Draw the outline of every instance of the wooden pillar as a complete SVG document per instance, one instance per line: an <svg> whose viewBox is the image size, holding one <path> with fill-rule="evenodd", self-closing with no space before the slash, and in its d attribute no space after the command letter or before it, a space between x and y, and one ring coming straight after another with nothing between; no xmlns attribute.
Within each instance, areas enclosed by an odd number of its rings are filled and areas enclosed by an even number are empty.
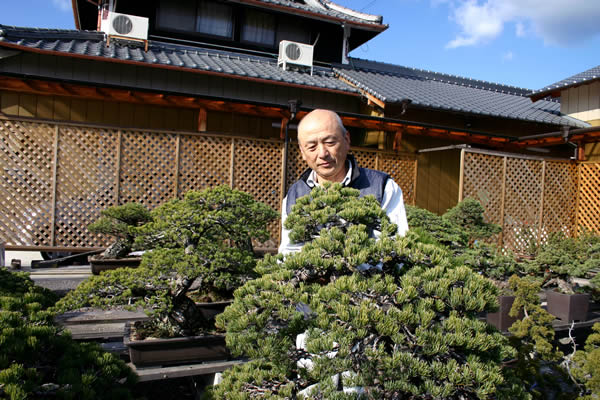
<svg viewBox="0 0 600 400"><path fill-rule="evenodd" d="M285 117L281 119L280 134L280 138L281 140L285 140L285 129L289 120L289 119Z"/></svg>
<svg viewBox="0 0 600 400"><path fill-rule="evenodd" d="M198 131L201 132L205 132L207 129L207 112L206 108L199 108L198 111Z"/></svg>
<svg viewBox="0 0 600 400"><path fill-rule="evenodd" d="M577 161L584 161L586 160L585 153L585 144L581 143L578 143L577 154Z"/></svg>
<svg viewBox="0 0 600 400"><path fill-rule="evenodd" d="M402 142L403 131L396 131L393 144L393 150L396 151L400 151Z"/></svg>

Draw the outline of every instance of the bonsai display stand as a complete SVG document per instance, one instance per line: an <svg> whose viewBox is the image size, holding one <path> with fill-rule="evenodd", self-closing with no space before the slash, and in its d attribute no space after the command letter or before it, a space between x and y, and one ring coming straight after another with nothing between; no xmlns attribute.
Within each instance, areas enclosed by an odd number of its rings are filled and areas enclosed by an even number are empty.
<svg viewBox="0 0 600 400"><path fill-rule="evenodd" d="M176 378L212 374L223 371L236 365L246 362L245 360L232 360L228 361L210 361L199 363L171 366L155 366L141 367L129 362L128 366L139 376L139 382Z"/></svg>

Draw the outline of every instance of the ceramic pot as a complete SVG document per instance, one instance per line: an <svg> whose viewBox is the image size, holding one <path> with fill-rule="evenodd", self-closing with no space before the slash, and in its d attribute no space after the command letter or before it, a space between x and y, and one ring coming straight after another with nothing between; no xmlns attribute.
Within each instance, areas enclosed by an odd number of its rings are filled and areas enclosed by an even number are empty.
<svg viewBox="0 0 600 400"><path fill-rule="evenodd" d="M486 318L487 323L491 324L501 331L507 331L510 326L518 319L522 319L522 315L519 316L519 318L509 316L510 310L515 300L515 296L506 296L498 296L499 308L498 312L491 313L487 313Z"/></svg>
<svg viewBox="0 0 600 400"><path fill-rule="evenodd" d="M214 360L223 360L229 358L229 353L225 344L225 335L206 335L182 337L170 338L153 338L141 340L134 340L131 338L132 322L128 322L125 326L124 344L128 347L129 351L130 360L134 365L139 366L173 365Z"/></svg>
<svg viewBox="0 0 600 400"><path fill-rule="evenodd" d="M101 271L112 270L119 268L136 268L140 265L141 261L141 257L130 257L115 259L109 259L97 258L94 256L88 258L91 268L91 270L94 275L98 275Z"/></svg>
<svg viewBox="0 0 600 400"><path fill-rule="evenodd" d="M546 290L547 310L548 312L565 322L580 321L586 321L589 307L589 294L565 294L552 290Z"/></svg>

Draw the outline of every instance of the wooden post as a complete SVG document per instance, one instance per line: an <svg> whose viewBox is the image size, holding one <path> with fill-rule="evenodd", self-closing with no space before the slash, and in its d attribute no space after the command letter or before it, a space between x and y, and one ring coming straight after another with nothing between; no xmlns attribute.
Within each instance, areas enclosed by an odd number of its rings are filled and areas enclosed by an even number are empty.
<svg viewBox="0 0 600 400"><path fill-rule="evenodd" d="M179 199L179 183L180 161L180 149L181 135L177 133L176 137L175 168L175 172L174 176L175 180L174 184L175 188L174 187L175 197Z"/></svg>
<svg viewBox="0 0 600 400"><path fill-rule="evenodd" d="M280 134L280 138L281 140L285 140L285 127L287 126L289 119L285 117L281 120Z"/></svg>
<svg viewBox="0 0 600 400"><path fill-rule="evenodd" d="M400 151L401 147L403 132L401 131L396 131L393 144L393 150L398 151Z"/></svg>
<svg viewBox="0 0 600 400"><path fill-rule="evenodd" d="M55 126L53 149L53 159L52 182L52 197L51 224L51 228L50 245L53 246L55 245L56 216L57 192L57 181L58 159L59 132L59 125Z"/></svg>
<svg viewBox="0 0 600 400"><path fill-rule="evenodd" d="M235 138L232 138L231 141L230 165L230 184L231 188L234 188L234 181L235 161Z"/></svg>
<svg viewBox="0 0 600 400"><path fill-rule="evenodd" d="M413 206L416 205L417 182L418 172L418 158L415 158L414 163L414 169L413 188L413 194L412 204Z"/></svg>
<svg viewBox="0 0 600 400"><path fill-rule="evenodd" d="M546 172L546 161L543 159L542 164L541 191L540 202L538 222L538 226L537 245L539 246L541 243L541 235L543 219L544 203L545 178Z"/></svg>
<svg viewBox="0 0 600 400"><path fill-rule="evenodd" d="M459 184L459 191L458 202L461 202L463 199L463 189L464 181L464 165L465 149L461 149L460 160Z"/></svg>
<svg viewBox="0 0 600 400"><path fill-rule="evenodd" d="M117 207L120 203L120 180L121 164L122 142L122 132L120 129L118 132L117 152L116 159L117 165L116 163L115 186L115 204Z"/></svg>
<svg viewBox="0 0 600 400"><path fill-rule="evenodd" d="M507 164L507 156L503 156L503 171L502 175L501 196L500 222L501 229L499 236L498 246L501 247L503 246L504 223L505 217L505 192L506 186Z"/></svg>
<svg viewBox="0 0 600 400"><path fill-rule="evenodd" d="M578 143L577 154L577 161L584 161L586 160L585 153L585 144L581 143Z"/></svg>
<svg viewBox="0 0 600 400"><path fill-rule="evenodd" d="M198 131L201 132L205 132L207 129L207 112L206 108L199 108L198 111Z"/></svg>

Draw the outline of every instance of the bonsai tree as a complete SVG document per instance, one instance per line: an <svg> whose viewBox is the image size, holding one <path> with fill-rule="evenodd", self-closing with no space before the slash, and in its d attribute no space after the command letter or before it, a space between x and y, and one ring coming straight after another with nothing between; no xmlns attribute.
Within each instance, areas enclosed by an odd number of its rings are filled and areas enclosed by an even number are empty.
<svg viewBox="0 0 600 400"><path fill-rule="evenodd" d="M88 229L94 233L106 234L114 237L115 241L106 249L102 255L103 258L121 258L127 256L132 250L136 233L136 229L143 224L149 222L151 218L149 211L142 205L138 203L128 203L123 205L110 207L101 211L101 217L95 222L89 225Z"/></svg>
<svg viewBox="0 0 600 400"><path fill-rule="evenodd" d="M0 341L1 345L0 364L0 398L12 400L34 398L99 399L124 399L131 398L130 393L136 378L132 371L117 356L104 352L96 343L78 343L72 340L69 334L53 323L54 313L51 307L57 299L56 295L46 289L34 285L25 273L12 273L0 267Z"/></svg>
<svg viewBox="0 0 600 400"><path fill-rule="evenodd" d="M376 399L443 398L467 399L493 397L504 381L501 362L515 356L505 337L477 317L480 312L497 308L497 288L488 280L464 266L455 265L450 250L438 244L421 241L419 234L409 231L406 237L396 237L396 230L373 196L359 197L359 191L336 184L314 188L310 194L298 200L286 222L292 241L307 242L298 253L265 257L255 269L260 276L235 291L233 304L217 317L217 324L227 330L227 344L233 354L248 356L252 361L225 371L222 382L211 390L210 397L218 399L285 398L332 399L355 399L359 396ZM382 232L377 240L371 233L375 230Z"/></svg>
<svg viewBox="0 0 600 400"><path fill-rule="evenodd" d="M595 323L593 327L593 333L588 336L583 350L577 350L573 358L572 367L572 374L580 386L580 394L582 399L594 399L600 397L600 323Z"/></svg>
<svg viewBox="0 0 600 400"><path fill-rule="evenodd" d="M484 218L484 209L480 202L471 198L467 198L458 203L456 206L448 210L441 218L460 228L467 236L469 244L473 244L475 241L484 240L500 232L502 227L495 224L486 222Z"/></svg>
<svg viewBox="0 0 600 400"><path fill-rule="evenodd" d="M570 294L574 293L574 285L573 278L578 277L584 277L590 270L600 268L600 236L590 232L583 232L577 237L568 237L562 232L551 233L546 243L545 242L540 248L536 258L531 263L536 267L538 272L543 278L544 282L543 287L550 288L556 288L563 293Z"/></svg>
<svg viewBox="0 0 600 400"><path fill-rule="evenodd" d="M152 317L145 329L161 337L193 335L213 329L212 321L205 319L190 296L193 291L200 292L202 298L216 300L232 296L233 290L253 277L253 271L256 261L253 253L252 240L266 240L268 236L267 224L278 215L265 204L255 201L249 194L223 186L211 189L187 192L182 200L174 199L151 211L152 221L140 228L137 243L151 250L144 253L140 267L134 270L121 270L107 271L84 282L59 302L60 307L65 310L89 306L111 307L118 306L141 307Z"/></svg>

